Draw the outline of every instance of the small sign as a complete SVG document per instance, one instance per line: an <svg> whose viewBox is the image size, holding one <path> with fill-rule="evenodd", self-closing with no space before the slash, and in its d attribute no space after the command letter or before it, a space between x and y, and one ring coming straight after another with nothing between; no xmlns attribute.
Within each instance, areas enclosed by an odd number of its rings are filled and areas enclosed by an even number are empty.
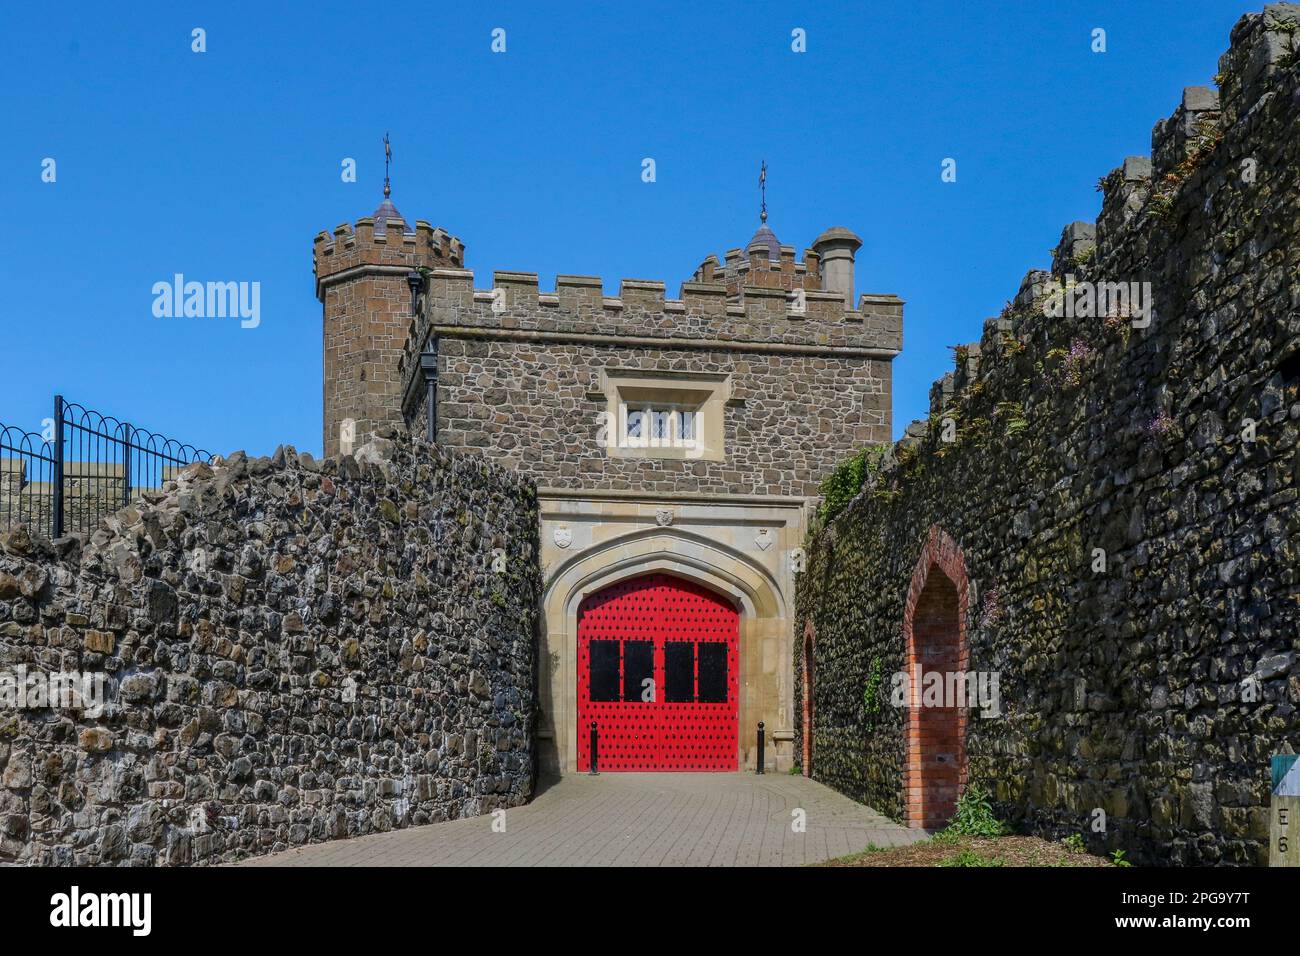
<svg viewBox="0 0 1300 956"><path fill-rule="evenodd" d="M1296 754L1274 755L1271 759L1270 851L1269 866L1300 866L1300 760Z"/></svg>
<svg viewBox="0 0 1300 956"><path fill-rule="evenodd" d="M1271 759L1271 768L1272 774L1271 791L1274 795L1285 796L1300 796L1300 755L1289 754L1285 755L1274 755Z"/></svg>

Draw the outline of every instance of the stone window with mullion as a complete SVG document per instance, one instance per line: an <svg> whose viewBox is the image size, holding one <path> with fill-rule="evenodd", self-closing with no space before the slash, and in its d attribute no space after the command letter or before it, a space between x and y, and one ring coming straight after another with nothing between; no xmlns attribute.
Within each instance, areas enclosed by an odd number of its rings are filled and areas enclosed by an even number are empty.
<svg viewBox="0 0 1300 956"><path fill-rule="evenodd" d="M698 407L621 401L619 407L620 428L619 433L619 442L622 447L637 448L670 447L693 448L696 442Z"/></svg>
<svg viewBox="0 0 1300 956"><path fill-rule="evenodd" d="M657 370L602 370L600 397L606 401L606 426L603 430L606 453L612 457L641 457L725 460L724 423L726 404L730 397L730 376L724 373L664 372Z"/></svg>

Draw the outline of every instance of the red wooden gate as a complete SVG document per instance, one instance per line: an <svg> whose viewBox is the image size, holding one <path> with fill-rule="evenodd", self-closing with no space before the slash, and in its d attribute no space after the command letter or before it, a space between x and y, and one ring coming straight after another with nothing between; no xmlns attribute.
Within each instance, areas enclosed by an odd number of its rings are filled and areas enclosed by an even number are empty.
<svg viewBox="0 0 1300 956"><path fill-rule="evenodd" d="M736 771L738 759L738 612L727 600L698 584L665 574L655 573L615 584L583 600L578 613L578 769L590 770L590 730L593 719L598 727L597 768L602 771Z"/></svg>

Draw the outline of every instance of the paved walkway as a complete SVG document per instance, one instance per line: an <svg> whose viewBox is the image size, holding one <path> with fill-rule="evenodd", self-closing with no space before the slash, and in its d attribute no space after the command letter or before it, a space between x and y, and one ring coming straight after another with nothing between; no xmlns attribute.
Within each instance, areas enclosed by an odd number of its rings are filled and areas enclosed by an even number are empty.
<svg viewBox="0 0 1300 956"><path fill-rule="evenodd" d="M594 777L575 773L543 789L530 805L506 811L504 833L493 832L490 815L297 848L239 864L265 866L738 866L803 865L858 851L870 844L893 846L920 840L925 834L907 829L818 783L790 775L679 773L606 773ZM792 832L793 810L806 811L806 832Z"/></svg>

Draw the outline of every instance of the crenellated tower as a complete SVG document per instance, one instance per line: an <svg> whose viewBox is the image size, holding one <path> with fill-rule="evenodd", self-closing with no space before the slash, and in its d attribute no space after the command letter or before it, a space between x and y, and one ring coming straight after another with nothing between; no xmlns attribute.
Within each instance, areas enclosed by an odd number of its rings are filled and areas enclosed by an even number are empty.
<svg viewBox="0 0 1300 956"><path fill-rule="evenodd" d="M317 297L323 304L324 453L332 456L363 444L379 423L401 424L401 381L398 367L412 315L411 277L427 270L462 267L465 247L458 239L422 220L410 228L387 195L373 215L316 235L313 252Z"/></svg>

